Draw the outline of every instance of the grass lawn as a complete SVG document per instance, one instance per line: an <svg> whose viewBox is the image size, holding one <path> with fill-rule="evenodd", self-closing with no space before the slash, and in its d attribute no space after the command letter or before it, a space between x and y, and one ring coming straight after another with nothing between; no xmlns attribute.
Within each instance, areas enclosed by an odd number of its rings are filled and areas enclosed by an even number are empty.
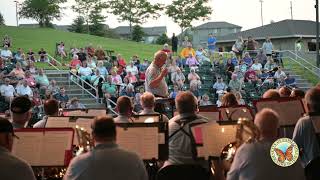
<svg viewBox="0 0 320 180"><path fill-rule="evenodd" d="M2 44L2 39L5 34L8 34L12 41L12 49L14 52L18 48L23 48L24 52L27 52L31 47L35 53L41 48L43 47L49 54L53 56L55 51L55 46L56 42L64 42L66 46L65 50L69 51L71 46L82 47L88 46L91 43L95 48L101 45L104 50L113 50L117 53L122 54L124 58L128 61L133 55L138 55L142 59L146 58L150 60L153 58L154 53L158 50L162 48L162 46L156 45L150 45L128 41L127 40L113 39L106 38L84 34L72 33L53 29L41 28L24 28L18 27L0 26L0 34L1 42ZM37 67L43 67L48 68L47 64L37 63Z"/></svg>

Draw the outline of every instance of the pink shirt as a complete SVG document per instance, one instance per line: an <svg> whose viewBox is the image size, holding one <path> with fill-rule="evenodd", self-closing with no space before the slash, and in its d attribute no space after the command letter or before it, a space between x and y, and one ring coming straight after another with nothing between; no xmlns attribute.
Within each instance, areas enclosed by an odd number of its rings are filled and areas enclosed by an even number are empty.
<svg viewBox="0 0 320 180"><path fill-rule="evenodd" d="M190 66L195 66L199 65L199 63L196 58L192 56L193 57L188 57L186 61L186 64Z"/></svg>

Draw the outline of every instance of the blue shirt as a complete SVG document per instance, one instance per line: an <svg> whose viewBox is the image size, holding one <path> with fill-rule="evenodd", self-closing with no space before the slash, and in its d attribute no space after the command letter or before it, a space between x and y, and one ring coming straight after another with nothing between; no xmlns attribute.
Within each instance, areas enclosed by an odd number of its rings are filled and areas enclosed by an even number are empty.
<svg viewBox="0 0 320 180"><path fill-rule="evenodd" d="M215 48L216 38L214 37L209 37L208 40L208 49L210 50L214 50ZM213 44L215 45L212 45Z"/></svg>
<svg viewBox="0 0 320 180"><path fill-rule="evenodd" d="M243 60L245 63L246 64L249 66L252 65L253 61L252 58L248 57L244 57Z"/></svg>

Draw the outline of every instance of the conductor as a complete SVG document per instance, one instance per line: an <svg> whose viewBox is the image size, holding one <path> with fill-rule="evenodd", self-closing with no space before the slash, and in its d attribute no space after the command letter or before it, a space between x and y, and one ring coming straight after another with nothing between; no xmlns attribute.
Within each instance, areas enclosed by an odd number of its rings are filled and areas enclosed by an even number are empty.
<svg viewBox="0 0 320 180"><path fill-rule="evenodd" d="M146 72L146 78L145 87L146 91L152 93L157 97L161 97L165 98L168 97L168 88L165 79L165 77L168 73L168 69L165 67L163 67L166 62L167 58L167 54L166 53L162 51L158 51L155 55L153 61L147 69Z"/></svg>

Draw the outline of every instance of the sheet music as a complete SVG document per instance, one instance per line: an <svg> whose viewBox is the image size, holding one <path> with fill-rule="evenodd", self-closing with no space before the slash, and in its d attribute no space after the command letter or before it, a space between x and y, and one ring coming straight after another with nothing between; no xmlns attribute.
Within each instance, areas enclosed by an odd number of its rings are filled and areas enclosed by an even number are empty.
<svg viewBox="0 0 320 180"><path fill-rule="evenodd" d="M236 121L240 119L238 118L245 118L249 120L253 120L254 117L252 115L250 109L249 109L246 107L230 107L226 108L222 107L223 108L219 108L219 110L221 114L222 119L220 120L227 120L230 118L227 116L230 116L231 120L235 120Z"/></svg>
<svg viewBox="0 0 320 180"><path fill-rule="evenodd" d="M88 117L95 116L93 117L98 116L105 116L106 114L106 110L104 109L88 109L87 111L83 110L65 111L68 113L68 116L90 116Z"/></svg>
<svg viewBox="0 0 320 180"><path fill-rule="evenodd" d="M192 127L192 131L195 132L195 128L201 128L202 136L203 146L197 148L199 157L203 156L206 158L210 156L216 156L216 157L220 156L221 152L222 149L228 144L235 141L236 133L236 125L219 125L218 123L214 122L210 122L204 124Z"/></svg>
<svg viewBox="0 0 320 180"><path fill-rule="evenodd" d="M219 112L199 112L198 114L206 118L210 121L219 121Z"/></svg>
<svg viewBox="0 0 320 180"><path fill-rule="evenodd" d="M141 116L136 116L138 117L134 119L134 122L136 123L140 122L138 123L148 123L159 122L159 119L160 115L145 115Z"/></svg>
<svg viewBox="0 0 320 180"><path fill-rule="evenodd" d="M134 152L138 154L140 158L146 160L154 158L158 159L158 148L159 142L158 127L141 127L129 128L125 129L121 127L117 127L117 142L121 148Z"/></svg>
<svg viewBox="0 0 320 180"><path fill-rule="evenodd" d="M46 127L52 128L59 127L67 127L76 128L77 125L83 128L90 133L91 133L91 125L92 119L90 118L77 118L77 120L75 121L70 121L70 117L48 117L48 118L47 122Z"/></svg>
<svg viewBox="0 0 320 180"><path fill-rule="evenodd" d="M28 162L32 166L65 166L65 156L66 150L70 150L73 138L73 131L68 131L48 131L44 132L42 131L36 132L32 131L26 132L15 132L19 138L14 141L12 153L16 156Z"/></svg>

